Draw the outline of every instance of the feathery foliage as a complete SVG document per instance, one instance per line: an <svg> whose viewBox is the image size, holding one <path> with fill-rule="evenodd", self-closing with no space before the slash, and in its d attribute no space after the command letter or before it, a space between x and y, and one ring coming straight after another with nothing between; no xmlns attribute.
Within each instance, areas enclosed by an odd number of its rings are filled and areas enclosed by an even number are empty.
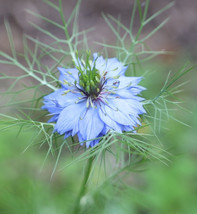
<svg viewBox="0 0 197 214"><path fill-rule="evenodd" d="M18 134L27 129L33 129L35 134L29 138L28 147L35 143L41 146L48 144L48 150L46 157L51 154L55 156L56 160L52 174L53 175L57 167L59 159L63 150L73 158L66 163L65 166L81 161L85 161L91 157L95 158L92 174L97 165L112 177L124 171L135 170L135 167L148 160L157 159L168 165L170 155L165 149L158 135L163 124L170 118L181 122L172 116L171 111L174 107L179 108L179 102L176 97L180 91L184 83L178 81L181 77L190 71L193 67L187 64L174 73L169 73L163 87L160 90L155 97L146 97L144 104L147 114L142 116L141 121L143 125L136 128L136 133L126 132L122 134L111 132L101 138L100 142L97 146L87 150L79 145L76 138L63 139L63 137L53 132L54 124L43 122L47 120L46 112L40 110L43 96L59 88L60 84L58 78L57 66L68 68L72 65L75 58L75 54L78 50L79 55L84 55L88 47L88 32L95 29L89 29L81 31L78 30L78 18L80 7L80 1L78 1L68 20L65 20L61 0L57 5L48 0L43 1L58 13L61 19L61 24L40 15L36 14L31 11L27 12L43 20L65 35L61 38L33 23L31 23L35 28L49 38L50 43L42 41L29 35L23 35L23 45L24 49L22 53L17 53L14 44L14 38L9 23L5 19L5 25L10 43L11 55L0 51L0 63L9 66L11 71L19 70L18 74L14 72L9 74L3 73L0 74L0 81L7 81L10 85L5 91L1 93L1 100L4 100L0 107L3 109L10 109L9 113L1 113L0 130L1 132L15 126L19 130ZM143 65L158 55L173 54L165 51L153 51L148 48L146 41L164 26L168 20L166 19L154 29L141 36L145 26L146 26L166 10L173 6L173 2L154 14L148 17L148 7L151 0L146 0L145 4L142 8L140 1L136 0L132 8L129 28L118 19L110 15L103 14L103 19L116 37L116 44L108 44L95 41L95 47L101 46L106 56L113 54L124 64L129 66L127 76L143 76L144 80L151 72L143 67ZM134 21L139 19L140 23L137 31L134 30Z"/></svg>

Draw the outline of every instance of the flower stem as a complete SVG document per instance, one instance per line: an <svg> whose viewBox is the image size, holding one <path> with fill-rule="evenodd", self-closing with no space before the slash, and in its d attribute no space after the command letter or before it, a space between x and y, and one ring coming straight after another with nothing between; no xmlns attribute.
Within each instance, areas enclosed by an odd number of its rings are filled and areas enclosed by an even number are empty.
<svg viewBox="0 0 197 214"><path fill-rule="evenodd" d="M78 196L76 200L75 206L73 212L73 214L78 214L80 210L80 202L81 198L85 195L87 188L88 184L87 186L87 182L89 178L93 162L94 158L94 156L90 156L92 157L89 157L85 170L83 181L81 185L81 186Z"/></svg>

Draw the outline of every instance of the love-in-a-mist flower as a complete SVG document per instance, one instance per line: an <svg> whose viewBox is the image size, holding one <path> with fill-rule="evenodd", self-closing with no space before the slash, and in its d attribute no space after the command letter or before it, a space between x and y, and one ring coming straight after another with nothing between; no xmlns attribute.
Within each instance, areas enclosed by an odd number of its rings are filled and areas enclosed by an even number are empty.
<svg viewBox="0 0 197 214"><path fill-rule="evenodd" d="M65 138L71 136L78 135L79 142L83 144L82 142L86 141L86 147L93 146L99 143L99 137L106 135L110 131L121 133L124 131L133 131L137 126L141 124L139 120L139 115L145 113L142 102L143 98L136 95L146 88L138 85L142 78L140 77L129 77L125 76L125 71L127 70L127 66L125 66L115 58L105 59L97 54L93 54L93 61L90 60L90 53L85 61L77 59L75 63L75 68L68 69L60 67L58 69L60 73L59 80L61 84L61 88L44 97L44 106L41 108L48 110L53 117L48 122L56 122L54 130L61 135L65 134Z"/></svg>

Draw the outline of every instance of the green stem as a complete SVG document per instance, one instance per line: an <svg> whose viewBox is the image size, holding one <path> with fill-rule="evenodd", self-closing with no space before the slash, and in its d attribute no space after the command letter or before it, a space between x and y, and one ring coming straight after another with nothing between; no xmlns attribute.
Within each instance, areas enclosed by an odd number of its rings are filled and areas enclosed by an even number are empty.
<svg viewBox="0 0 197 214"><path fill-rule="evenodd" d="M84 178L82 183L81 186L78 196L76 200L75 207L74 206L73 214L78 214L80 210L80 201L81 199L85 194L86 193L88 184L87 184L90 174L94 158L94 156L90 156L92 157L89 157L85 170L84 174Z"/></svg>
<svg viewBox="0 0 197 214"><path fill-rule="evenodd" d="M72 57L72 58L75 62L76 60L74 49L72 44L70 35L68 31L68 26L66 21L64 17L63 9L62 4L62 0L59 0L59 10L60 14L64 27L64 31L66 38L68 42L69 50L70 48L70 53Z"/></svg>

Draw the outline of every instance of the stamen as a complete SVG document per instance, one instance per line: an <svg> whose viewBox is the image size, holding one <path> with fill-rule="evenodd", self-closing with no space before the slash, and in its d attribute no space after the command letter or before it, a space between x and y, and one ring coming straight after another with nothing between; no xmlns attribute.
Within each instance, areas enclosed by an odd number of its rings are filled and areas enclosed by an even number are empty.
<svg viewBox="0 0 197 214"><path fill-rule="evenodd" d="M112 77L113 79L117 79L121 76L119 75Z"/></svg>
<svg viewBox="0 0 197 214"><path fill-rule="evenodd" d="M61 95L65 95L68 94L71 90L67 90Z"/></svg>
<svg viewBox="0 0 197 214"><path fill-rule="evenodd" d="M92 109L94 107L93 103L91 98L90 97L90 102Z"/></svg>
<svg viewBox="0 0 197 214"><path fill-rule="evenodd" d="M86 102L86 106L88 109L89 105L89 97Z"/></svg>

